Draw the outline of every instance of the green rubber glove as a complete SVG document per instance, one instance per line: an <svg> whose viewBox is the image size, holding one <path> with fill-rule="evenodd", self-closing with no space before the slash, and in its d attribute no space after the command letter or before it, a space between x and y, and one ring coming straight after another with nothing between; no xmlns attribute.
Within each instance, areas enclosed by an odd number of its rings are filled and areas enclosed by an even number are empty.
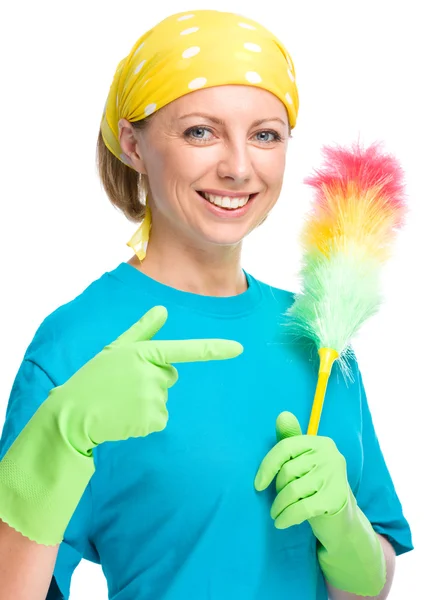
<svg viewBox="0 0 428 600"><path fill-rule="evenodd" d="M191 362L234 358L242 352L242 346L236 341L202 339L198 340L156 341L150 340L166 322L167 310L160 306L150 310L134 325L115 341L106 347L72 376L66 383L53 389L9 449L0 463L0 518L25 536L41 544L55 545L61 542L68 523L95 469L92 454L93 447L106 441L124 440L161 431L166 427L168 416L166 405L168 390L177 380L178 373L171 363Z"/></svg>
<svg viewBox="0 0 428 600"><path fill-rule="evenodd" d="M255 487L258 492L266 489L276 476L277 494L271 508L271 514L277 528L285 528L308 521L319 543L317 552L320 565L327 581L334 587L354 594L372 596L378 595L386 583L386 567L384 553L379 539L368 520L359 508L347 480L346 461L331 438L319 436L302 435L299 423L292 413L281 413L277 420L277 443L264 458L256 475Z"/></svg>

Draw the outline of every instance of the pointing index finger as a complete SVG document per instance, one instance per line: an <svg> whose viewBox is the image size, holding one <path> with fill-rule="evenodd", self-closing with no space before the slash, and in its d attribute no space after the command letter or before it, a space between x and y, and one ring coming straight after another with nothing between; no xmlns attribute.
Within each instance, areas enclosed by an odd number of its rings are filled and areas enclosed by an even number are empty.
<svg viewBox="0 0 428 600"><path fill-rule="evenodd" d="M243 346L238 342L232 340L220 339L194 339L190 340L158 340L150 342L161 354L164 358L165 362L172 363L199 362L214 360L223 360L238 357L243 351Z"/></svg>

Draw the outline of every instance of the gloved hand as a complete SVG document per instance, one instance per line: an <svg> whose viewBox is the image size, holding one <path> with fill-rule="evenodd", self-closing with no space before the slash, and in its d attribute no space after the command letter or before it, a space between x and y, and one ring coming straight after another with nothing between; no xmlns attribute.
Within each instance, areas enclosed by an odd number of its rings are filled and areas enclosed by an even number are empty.
<svg viewBox="0 0 428 600"><path fill-rule="evenodd" d="M308 521L318 541L318 559L327 581L337 588L354 594L376 596L385 585L386 577L385 557L378 537L370 523L357 505L355 498L348 484L345 459L331 438L319 436L303 435L296 417L290 413L281 413L277 420L277 444L270 450L261 463L255 479L255 487L258 492L266 489L276 476L276 497L271 508L271 514L277 528L285 528Z"/></svg>
<svg viewBox="0 0 428 600"><path fill-rule="evenodd" d="M82 367L64 384L53 389L9 449L0 463L0 518L27 537L44 545L55 545L61 542L68 523L95 469L91 450L101 442L121 440L147 435L165 428L168 417L166 406L168 390L177 380L178 375L173 363L226 359L238 356L244 348L236 341L203 339L197 340L157 341L150 340L166 322L167 310L159 305L147 312L139 321Z"/></svg>

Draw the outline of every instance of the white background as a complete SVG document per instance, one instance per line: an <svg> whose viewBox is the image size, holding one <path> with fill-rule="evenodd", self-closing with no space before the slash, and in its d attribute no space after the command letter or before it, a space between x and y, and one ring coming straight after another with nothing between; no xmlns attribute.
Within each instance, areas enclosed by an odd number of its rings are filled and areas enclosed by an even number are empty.
<svg viewBox="0 0 428 600"><path fill-rule="evenodd" d="M424 444L428 395L426 383L426 319L427 249L428 87L426 82L428 51L424 2L419 0L393 1L253 1L223 0L194 2L78 0L69 3L26 0L0 9L1 81L1 216L0 228L2 288L0 317L1 339L0 421L2 423L10 388L24 352L41 320L59 305L77 296L92 280L131 256L125 243L136 227L114 210L101 189L95 170L95 146L100 117L115 68L141 34L171 13L204 8L227 10L258 20L280 37L294 58L302 107L290 147L283 191L277 207L265 225L248 239L244 254L244 268L273 285L296 289L300 254L298 236L311 194L301 181L319 163L322 144L351 142L359 137L366 144L379 140L399 159L406 172L410 211L406 227L395 246L395 255L384 271L385 302L379 314L365 325L355 343L381 444L413 532L416 550L398 559L396 578L390 600L426 599L424 568L428 565L426 503L423 488L427 471ZM83 561L73 577L71 599L95 600L108 598L101 568Z"/></svg>

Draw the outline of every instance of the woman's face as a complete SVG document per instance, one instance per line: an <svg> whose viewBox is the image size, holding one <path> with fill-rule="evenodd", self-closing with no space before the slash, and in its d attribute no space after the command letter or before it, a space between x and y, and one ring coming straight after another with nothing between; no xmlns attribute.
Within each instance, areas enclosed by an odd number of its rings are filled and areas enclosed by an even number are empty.
<svg viewBox="0 0 428 600"><path fill-rule="evenodd" d="M215 245L235 246L252 230L260 224L277 201L282 186L289 133L286 108L272 93L259 88L240 85L227 85L199 90L188 94L170 103L153 115L146 129L136 133L137 146L130 156L136 169L147 174L152 198L153 226L169 235L178 236L199 247ZM121 131L121 141L124 152L130 154L127 140ZM128 123L123 119L119 128Z"/></svg>

